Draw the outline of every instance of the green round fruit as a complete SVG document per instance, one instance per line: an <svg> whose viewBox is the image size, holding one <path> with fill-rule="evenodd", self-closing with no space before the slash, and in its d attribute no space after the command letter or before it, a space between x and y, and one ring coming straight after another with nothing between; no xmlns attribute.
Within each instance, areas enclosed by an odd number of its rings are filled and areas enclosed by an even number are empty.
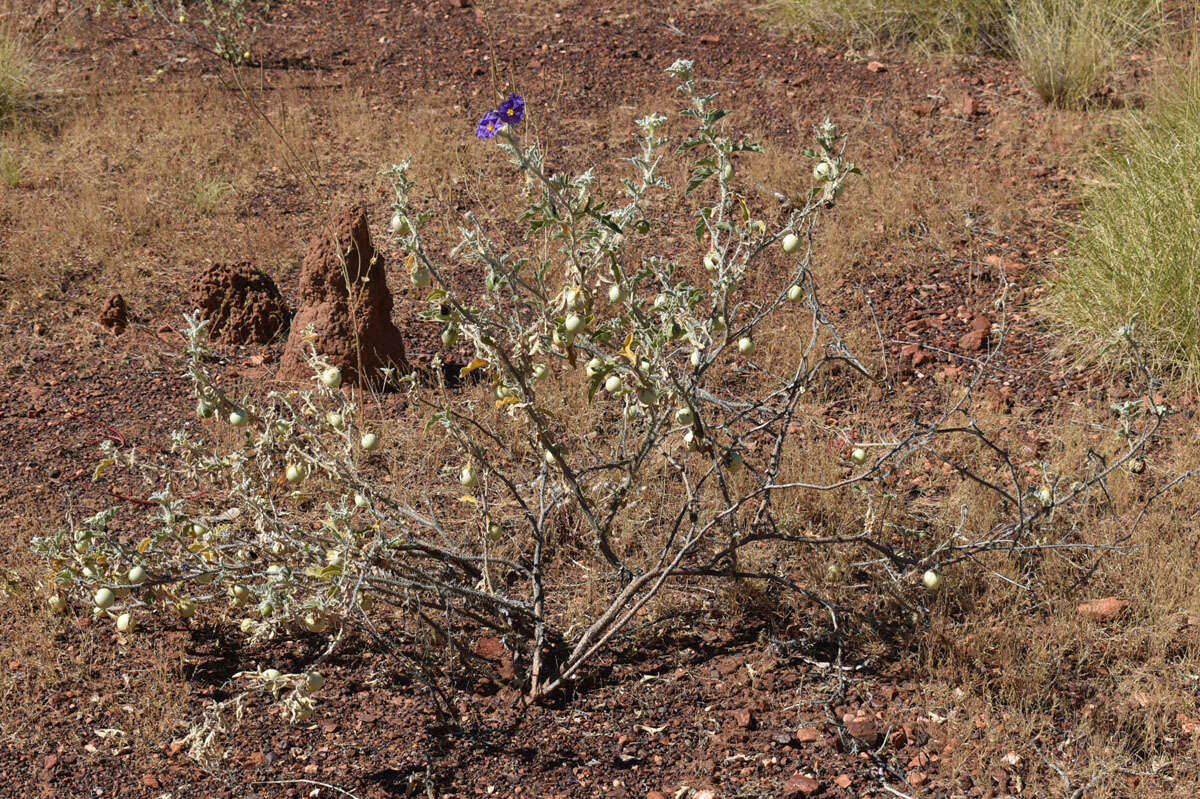
<svg viewBox="0 0 1200 799"><path fill-rule="evenodd" d="M244 410L239 409L235 409L228 415L228 420L230 424L236 427L243 427L247 425L248 421L248 417Z"/></svg>
<svg viewBox="0 0 1200 799"><path fill-rule="evenodd" d="M942 578L938 572L932 569L925 571L922 580L924 586L931 591L935 591L939 589L942 583Z"/></svg>
<svg viewBox="0 0 1200 799"><path fill-rule="evenodd" d="M363 434L360 440L360 444L363 450L370 452L376 450L380 444L380 439L374 432L368 432Z"/></svg>
<svg viewBox="0 0 1200 799"><path fill-rule="evenodd" d="M99 608L106 609L112 605L116 598L114 592L108 588L101 588L94 594L94 605Z"/></svg>
<svg viewBox="0 0 1200 799"><path fill-rule="evenodd" d="M329 366L322 371L319 378L321 383L326 387L334 390L340 386L342 379L342 375L340 369L335 366Z"/></svg>
<svg viewBox="0 0 1200 799"><path fill-rule="evenodd" d="M789 233L784 236L782 240L782 246L785 252L790 254L795 252L799 249L801 242L798 236L793 233Z"/></svg>
<svg viewBox="0 0 1200 799"><path fill-rule="evenodd" d="M752 339L748 336L740 338L737 345L738 347L738 351L743 355L750 356L755 350L755 345Z"/></svg>
<svg viewBox="0 0 1200 799"><path fill-rule="evenodd" d="M792 285L787 291L786 295L788 300L793 303L798 302L803 298L803 289L798 285Z"/></svg>

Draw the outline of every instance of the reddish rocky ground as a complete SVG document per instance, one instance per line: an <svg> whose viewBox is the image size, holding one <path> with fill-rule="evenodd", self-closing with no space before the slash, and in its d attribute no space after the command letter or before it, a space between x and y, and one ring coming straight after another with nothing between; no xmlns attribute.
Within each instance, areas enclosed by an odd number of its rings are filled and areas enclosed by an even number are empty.
<svg viewBox="0 0 1200 799"><path fill-rule="evenodd" d="M917 651L849 655L841 666L807 618L790 626L744 614L730 620L714 609L664 628L661 647L615 652L587 693L551 707L526 707L505 692L463 692L464 727L441 729L403 669L362 645L334 663L313 724L288 726L267 701L254 704L217 764L202 769L174 743L208 700L219 698L236 662L311 656L313 641L263 652L247 651L202 623L153 626L129 643L79 617L64 623L42 612L24 541L72 512L83 515L109 501L90 480L99 439L112 434L154 449L170 429L191 422L175 327L187 292L186 271L164 251L146 253L146 261L162 265L119 336L93 322L109 296L90 282L86 258L58 295L3 318L6 380L0 388L0 430L11 464L0 486L4 559L14 599L3 619L6 720L0 745L0 795L82 797L686 796L685 787L722 797L1059 795L1064 783L1046 764L1015 753L1024 730L1003 712L964 721L950 693L933 706L909 667ZM1005 62L929 63L890 57L858 61L790 40L741 3L504 3L370 1L279 4L255 42L254 64L240 73L258 88L350 86L400 117L430 95L452 100L466 138L486 95L491 52L540 114L544 146L578 162L625 139L629 131L597 129L608 111L668 96L661 71L678 57L695 58L743 124L777 142L806 142L808 125L832 114L852 133L848 154L869 173L835 216L822 269L834 313L864 321L863 292L872 299L902 398L919 408L988 347L1001 272L1012 284L1006 321L1011 324L991 391L997 405L1049 406L1096 390L1072 374L1031 305L1072 212L1076 143L1103 122L1048 114ZM218 73L206 57L176 42L155 21L113 12L93 18L80 10L70 21L71 41L49 36L47 48L71 86L119 91L164 66L171 86ZM236 213L294 240L293 261L320 220L318 210L286 180L262 182ZM231 353L226 375L249 382L272 377L282 342ZM415 360L434 353L438 328L412 319L413 302L400 290L394 317ZM998 753L987 768L958 755L975 745ZM295 272L276 278L294 303ZM30 636L28 626L57 625L49 639ZM1088 743L1052 741L1063 757ZM1157 785L1151 776L1130 782L1144 795ZM0 240L13 235L8 214L0 222ZM330 192L353 193L357 187L333 184Z"/></svg>

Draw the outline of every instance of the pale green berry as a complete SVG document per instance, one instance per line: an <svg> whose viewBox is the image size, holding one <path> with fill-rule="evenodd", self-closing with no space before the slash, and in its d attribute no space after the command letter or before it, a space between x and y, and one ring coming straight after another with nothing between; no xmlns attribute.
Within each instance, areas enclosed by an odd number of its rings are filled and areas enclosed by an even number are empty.
<svg viewBox="0 0 1200 799"><path fill-rule="evenodd" d="M421 288L429 285L432 277L430 272L425 266L419 266L410 273L410 279L415 287Z"/></svg>
<svg viewBox="0 0 1200 799"><path fill-rule="evenodd" d="M320 376L320 381L326 388L335 389L340 386L342 379L342 375L340 369L335 366L329 366L323 370Z"/></svg>
<svg viewBox="0 0 1200 799"><path fill-rule="evenodd" d="M278 669L268 668L261 673L262 679L268 682L275 682L282 676Z"/></svg>
<svg viewBox="0 0 1200 799"><path fill-rule="evenodd" d="M605 382L605 390L611 393L616 393L623 387L623 383L621 379L618 375L610 375Z"/></svg>
<svg viewBox="0 0 1200 799"><path fill-rule="evenodd" d="M576 314L571 314L566 317L563 325L564 329L568 334L574 335L584 329L584 320Z"/></svg>
<svg viewBox="0 0 1200 799"><path fill-rule="evenodd" d="M370 452L375 450L379 447L380 441L379 437L374 432L368 432L363 434L360 440L360 444L363 450Z"/></svg>
<svg viewBox="0 0 1200 799"><path fill-rule="evenodd" d="M459 480L461 485L468 488L475 487L478 483L478 474L473 464L469 463L462 467Z"/></svg>
<svg viewBox="0 0 1200 799"><path fill-rule="evenodd" d="M50 596L47 601L51 611L56 614L61 614L65 612L67 605L66 599L61 595L56 593Z"/></svg>
<svg viewBox="0 0 1200 799"><path fill-rule="evenodd" d="M143 567L139 565L130 568L127 576L128 582L132 585L139 585L147 580L147 573Z"/></svg>
<svg viewBox="0 0 1200 799"><path fill-rule="evenodd" d="M803 289L798 285L792 285L787 291L787 297L790 302L799 302L803 297Z"/></svg>
<svg viewBox="0 0 1200 799"><path fill-rule="evenodd" d="M178 601L176 605L176 609L180 617L186 619L192 617L196 610L196 606L193 600L185 598Z"/></svg>
<svg viewBox="0 0 1200 799"><path fill-rule="evenodd" d="M710 251L705 255L703 263L705 270L711 273L718 271L721 261L720 253L715 249Z"/></svg>
<svg viewBox="0 0 1200 799"><path fill-rule="evenodd" d="M297 484L304 480L306 476L306 468L301 464L291 464L287 467L285 476L288 482L293 484Z"/></svg>
<svg viewBox="0 0 1200 799"><path fill-rule="evenodd" d="M306 674L303 690L310 692L316 691L323 687L325 680L319 671L313 671Z"/></svg>
<svg viewBox="0 0 1200 799"><path fill-rule="evenodd" d="M675 413L675 419L678 424L688 426L692 425L694 419L694 415L692 409L685 406L677 409Z"/></svg>
<svg viewBox="0 0 1200 799"><path fill-rule="evenodd" d="M599 357L593 357L586 364L585 370L588 377L594 377L602 373L605 367L605 361Z"/></svg>
<svg viewBox="0 0 1200 799"><path fill-rule="evenodd" d="M116 619L116 626L117 630L123 633L131 633L135 627L135 621L130 612L124 612Z"/></svg>
<svg viewBox="0 0 1200 799"><path fill-rule="evenodd" d="M724 464L729 471L735 473L741 470L744 464L743 457L739 451L735 450L728 450L723 459Z"/></svg>
<svg viewBox="0 0 1200 799"><path fill-rule="evenodd" d="M240 631L244 634L250 634L254 628L254 620L249 617L241 619L239 626Z"/></svg>
<svg viewBox="0 0 1200 799"><path fill-rule="evenodd" d="M924 586L931 591L935 591L939 589L942 583L942 578L937 571L930 569L925 572L922 579Z"/></svg>
<svg viewBox="0 0 1200 799"><path fill-rule="evenodd" d="M627 289L621 284L615 284L609 289L608 296L609 302L615 305L624 302L629 296Z"/></svg>
<svg viewBox="0 0 1200 799"><path fill-rule="evenodd" d="M541 381L548 373L548 369L546 365L542 363L538 363L533 366L532 372L532 376L535 381Z"/></svg>
<svg viewBox="0 0 1200 799"><path fill-rule="evenodd" d="M554 453L548 449L544 453L544 460L548 465L552 465L556 464L558 460Z"/></svg>
<svg viewBox="0 0 1200 799"><path fill-rule="evenodd" d="M345 425L345 422L342 414L331 411L326 414L326 419L329 425L335 429L340 430L344 429Z"/></svg>
<svg viewBox="0 0 1200 799"><path fill-rule="evenodd" d="M354 503L357 508L366 508L370 506L370 501L366 496L360 493L355 493L354 498Z"/></svg>
<svg viewBox="0 0 1200 799"><path fill-rule="evenodd" d="M854 464L861 465L867 460L867 452L862 448L855 448L851 454L851 459Z"/></svg>
<svg viewBox="0 0 1200 799"><path fill-rule="evenodd" d="M242 427L247 425L248 421L248 417L244 410L236 409L231 411L228 417L228 420L230 424L236 427Z"/></svg>
<svg viewBox="0 0 1200 799"><path fill-rule="evenodd" d="M94 605L99 608L106 609L112 605L115 600L115 595L113 591L108 588L101 588L94 594Z"/></svg>
<svg viewBox="0 0 1200 799"><path fill-rule="evenodd" d="M747 356L751 355L755 350L755 345L753 341L750 337L746 336L739 339L737 347L740 353Z"/></svg>
<svg viewBox="0 0 1200 799"><path fill-rule="evenodd" d="M801 242L798 236L793 233L789 233L784 236L782 240L782 246L785 252L790 254L795 252L799 249Z"/></svg>
<svg viewBox="0 0 1200 799"><path fill-rule="evenodd" d="M441 333L441 340L444 346L451 347L455 345L459 339L460 335L458 328L454 326L449 326Z"/></svg>

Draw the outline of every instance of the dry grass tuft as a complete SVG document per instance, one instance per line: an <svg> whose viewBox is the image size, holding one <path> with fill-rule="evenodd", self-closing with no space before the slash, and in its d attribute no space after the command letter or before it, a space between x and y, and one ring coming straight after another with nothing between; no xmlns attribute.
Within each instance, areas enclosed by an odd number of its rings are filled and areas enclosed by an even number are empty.
<svg viewBox="0 0 1200 799"><path fill-rule="evenodd" d="M1159 365L1187 375L1194 381L1200 374L1200 182L1200 62L1195 62L1159 89L1151 111L1135 125L1122 149L1101 159L1098 177L1087 193L1084 218L1075 235L1073 253L1064 264L1046 306L1049 312L1068 329L1081 330L1100 346L1111 340L1117 331L1134 319L1137 339L1150 347Z"/></svg>
<svg viewBox="0 0 1200 799"><path fill-rule="evenodd" d="M1003 44L1005 15L1008 3L1004 0L774 0L766 5L777 19L820 41L861 49L874 48L912 47L925 52L985 52L994 50Z"/></svg>
<svg viewBox="0 0 1200 799"><path fill-rule="evenodd" d="M1120 62L1130 49L1148 40L1158 26L1160 0L1017 0L1010 13L1008 35L1012 52L1039 95L1046 103L1067 108L1084 107L1115 71Z"/></svg>

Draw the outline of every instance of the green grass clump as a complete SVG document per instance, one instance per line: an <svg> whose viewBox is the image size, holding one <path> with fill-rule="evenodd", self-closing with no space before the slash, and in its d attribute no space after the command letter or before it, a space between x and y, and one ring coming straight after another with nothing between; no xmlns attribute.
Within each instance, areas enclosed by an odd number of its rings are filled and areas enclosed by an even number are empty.
<svg viewBox="0 0 1200 799"><path fill-rule="evenodd" d="M1158 366L1172 369L1194 381L1200 378L1200 63L1195 63L1157 91L1149 112L1135 126L1122 150L1102 158L1096 183L1086 192L1084 216L1074 238L1072 252L1052 287L1047 310L1070 329L1089 331L1105 342L1132 319L1136 319L1135 337L1148 348Z"/></svg>
<svg viewBox="0 0 1200 799"><path fill-rule="evenodd" d="M1049 104L1075 108L1086 105L1107 80L1130 49L1148 40L1160 25L1162 0L768 0L767 6L779 21L818 41L856 50L910 48L927 55L940 53L1003 54L1017 59L1039 95Z"/></svg>
<svg viewBox="0 0 1200 799"><path fill-rule="evenodd" d="M1132 48L1148 40L1156 28L1160 17L1160 0L1015 0L1010 13L1008 34L1011 52L1043 101L1060 107L1077 108L1084 107L1115 71L1119 63Z"/></svg>
<svg viewBox="0 0 1200 799"><path fill-rule="evenodd" d="M0 121L3 121L23 104L31 92L34 73L32 64L23 41L4 21L0 18Z"/></svg>
<svg viewBox="0 0 1200 799"><path fill-rule="evenodd" d="M1006 31L1007 0L773 0L767 5L780 21L819 41L856 49L910 47L926 52L984 52L993 50L1002 44Z"/></svg>

